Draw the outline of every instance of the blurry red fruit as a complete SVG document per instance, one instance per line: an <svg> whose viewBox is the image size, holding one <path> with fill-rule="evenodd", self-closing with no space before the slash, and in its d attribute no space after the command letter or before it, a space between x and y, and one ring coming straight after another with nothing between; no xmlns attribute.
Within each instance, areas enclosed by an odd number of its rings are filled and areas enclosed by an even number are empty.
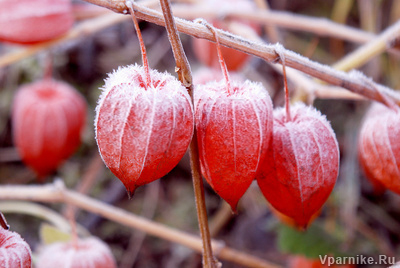
<svg viewBox="0 0 400 268"><path fill-rule="evenodd" d="M359 134L359 157L360 163L367 177L372 183L376 191L381 191L386 188L400 194L400 113L380 104L374 104L366 115Z"/></svg>
<svg viewBox="0 0 400 268"><path fill-rule="evenodd" d="M89 237L91 238L79 239L76 241L62 242L54 243L47 246L39 253L36 264L37 268L116 268L116 262L107 244L95 237Z"/></svg>
<svg viewBox="0 0 400 268"><path fill-rule="evenodd" d="M194 38L192 42L193 50L196 57L201 63L207 66L215 68L219 67L218 55L217 53L216 44L204 39ZM255 10L256 8L252 1L244 0L209 0L203 2L202 5L210 7L211 6L216 7L223 13L224 9L246 10L247 11ZM241 68L249 59L249 55L243 52L228 47L222 46L221 51L227 67L231 71L235 71ZM220 28L224 30L228 30L226 25L224 22L217 20L210 21L215 28ZM256 32L260 32L260 25L239 21L253 28Z"/></svg>
<svg viewBox="0 0 400 268"><path fill-rule="evenodd" d="M96 117L95 122L97 143L103 160L110 170L122 181L131 196L136 188L160 178L165 175L175 167L182 158L188 147L192 137L194 127L193 110L190 98L185 87L175 78L167 73L160 73L155 70L150 70L149 77L151 81L149 85L146 79L147 75L143 66L131 65L111 73L106 81L96 109Z"/></svg>
<svg viewBox="0 0 400 268"><path fill-rule="evenodd" d="M280 212L293 219L299 228L306 228L311 218L321 207L327 199L334 187L338 175L339 165L339 150L335 135L329 123L321 113L314 108L308 107L303 104L296 104L290 108L291 120L288 120L285 109L279 108L274 111L274 119L273 134L266 158L262 164L261 171L257 179L260 188L267 200Z"/></svg>
<svg viewBox="0 0 400 268"><path fill-rule="evenodd" d="M4 229L0 227L0 267L12 267L12 268L16 267L21 268L31 268L32 266L31 254L31 250L29 246L21 237L18 233L13 232Z"/></svg>
<svg viewBox="0 0 400 268"><path fill-rule="evenodd" d="M244 194L254 179L264 159L272 132L272 103L268 93L261 84L248 81L241 83L235 82L231 83L231 91L227 90L226 80L198 86L195 90L195 114L200 160L204 177L219 196L229 203L233 211L236 211L236 207L239 200Z"/></svg>
<svg viewBox="0 0 400 268"><path fill-rule="evenodd" d="M34 170L41 179L52 172L77 149L81 142L81 133L85 125L86 119L86 103L83 97L73 88L65 83L49 79L45 79L34 83L22 86L17 92L14 99L12 116L13 134L14 142L24 163Z"/></svg>
<svg viewBox="0 0 400 268"><path fill-rule="evenodd" d="M0 41L23 44L32 44L53 39L65 33L71 28L74 21L71 2L70 0L0 0L0 26Z"/></svg>

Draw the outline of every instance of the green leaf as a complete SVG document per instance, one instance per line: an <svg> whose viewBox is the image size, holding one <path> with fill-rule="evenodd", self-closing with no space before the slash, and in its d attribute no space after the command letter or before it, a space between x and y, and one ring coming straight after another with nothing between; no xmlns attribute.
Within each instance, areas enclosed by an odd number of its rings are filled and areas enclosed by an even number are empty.
<svg viewBox="0 0 400 268"><path fill-rule="evenodd" d="M321 255L328 255L336 257L341 256L347 256L349 255L339 251L340 245L340 240L339 240L328 233L319 225L315 221L305 232L299 231L285 225L280 226L278 229L278 245L279 249L283 252L292 254L303 255L309 258L317 258Z"/></svg>
<svg viewBox="0 0 400 268"><path fill-rule="evenodd" d="M42 243L46 245L57 242L66 242L70 240L71 240L71 234L60 230L52 225L46 223L42 223L40 227L40 236Z"/></svg>

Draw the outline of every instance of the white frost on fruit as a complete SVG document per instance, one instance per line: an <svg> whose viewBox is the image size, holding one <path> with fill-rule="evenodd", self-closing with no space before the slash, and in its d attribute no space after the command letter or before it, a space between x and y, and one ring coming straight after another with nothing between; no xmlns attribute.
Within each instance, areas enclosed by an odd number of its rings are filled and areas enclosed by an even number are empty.
<svg viewBox="0 0 400 268"><path fill-rule="evenodd" d="M44 268L116 268L116 262L107 244L95 237L91 237L77 240L75 245L72 241L66 243L64 242L53 243L46 247L39 253L37 261L37 267Z"/></svg>
<svg viewBox="0 0 400 268"><path fill-rule="evenodd" d="M21 237L18 233L13 232L4 229L0 227L0 268L31 268L31 250L29 246Z"/></svg>

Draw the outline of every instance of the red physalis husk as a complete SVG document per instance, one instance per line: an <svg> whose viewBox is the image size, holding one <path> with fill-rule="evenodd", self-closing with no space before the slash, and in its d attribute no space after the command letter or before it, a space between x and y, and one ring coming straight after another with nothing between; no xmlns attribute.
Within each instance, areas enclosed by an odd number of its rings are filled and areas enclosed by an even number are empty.
<svg viewBox="0 0 400 268"><path fill-rule="evenodd" d="M399 138L400 134L400 111L392 109L380 104L375 103L371 108L366 115L359 134L359 157L360 163L367 177L373 185L375 192L382 193L386 188L400 194L400 142Z"/></svg>
<svg viewBox="0 0 400 268"><path fill-rule="evenodd" d="M9 267L28 268L32 268L32 263L31 250L28 244L24 240L18 233L3 229L4 228L0 227L0 267Z"/></svg>
<svg viewBox="0 0 400 268"><path fill-rule="evenodd" d="M0 26L0 41L4 41L21 44L31 44L49 40L56 38L65 33L72 27L74 20L74 16L72 12L72 5L70 0L2 0L0 3Z"/></svg>
<svg viewBox="0 0 400 268"><path fill-rule="evenodd" d="M313 107L308 107L303 104L298 103L290 108L291 119L288 120L285 108L279 108L274 111L274 119L273 134L266 158L262 164L261 173L256 177L259 187L266 198L277 210L293 219L299 228L306 228L311 218L321 207L327 199L334 187L338 175L339 165L339 150L335 135L329 123L323 115Z"/></svg>
<svg viewBox="0 0 400 268"><path fill-rule="evenodd" d="M57 242L44 247L38 255L36 266L42 268L113 268L117 267L115 259L111 252L111 251L107 244L95 237L88 237L90 238L79 239L75 241L63 242Z"/></svg>
<svg viewBox="0 0 400 268"><path fill-rule="evenodd" d="M218 82L213 82L195 87L195 116L201 166L203 175L217 194L230 204L232 210L236 211L237 204L255 178L257 172L264 159L270 137L272 133L272 103L268 93L261 84L248 81L244 82L231 82L229 91L225 80Z"/></svg>
<svg viewBox="0 0 400 268"><path fill-rule="evenodd" d="M176 166L186 151L193 135L194 123L192 103L185 87L169 73L160 73L155 70L150 70L150 85L146 80L146 74L143 67L135 65L120 68L108 76L97 106L95 123L97 144L103 160L108 167L124 184L131 196L137 187L151 182L165 175Z"/></svg>
<svg viewBox="0 0 400 268"><path fill-rule="evenodd" d="M81 142L81 134L85 126L86 120L86 102L82 95L68 84L51 79L44 79L37 82L22 86L17 92L14 99L12 115L13 136L14 142L24 163L34 170L40 179L42 179L53 171L77 149Z"/></svg>

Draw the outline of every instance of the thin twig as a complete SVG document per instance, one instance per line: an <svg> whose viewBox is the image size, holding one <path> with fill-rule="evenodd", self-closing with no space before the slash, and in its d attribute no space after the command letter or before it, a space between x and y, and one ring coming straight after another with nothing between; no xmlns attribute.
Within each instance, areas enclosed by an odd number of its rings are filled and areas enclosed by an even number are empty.
<svg viewBox="0 0 400 268"><path fill-rule="evenodd" d="M205 202L204 186L200 170L200 166L196 130L195 130L189 147L192 176L199 227L202 240L203 252L203 267L208 268L213 268L218 266L218 261L214 258L211 243L211 238L209 230L207 212ZM165 21L165 27L166 27L176 63L176 71L182 84L187 88L192 100L194 104L192 78L190 67L179 36L176 27L169 0L159 0L162 8Z"/></svg>
<svg viewBox="0 0 400 268"><path fill-rule="evenodd" d="M268 38L271 43L275 43L280 42L281 39L280 34L277 29L276 26L277 25L266 25L264 29L267 34ZM263 0L256 0L254 1L258 8L259 8L266 11L270 11L270 7L267 1Z"/></svg>
<svg viewBox="0 0 400 268"><path fill-rule="evenodd" d="M346 71L352 69L357 68L361 66L367 62L372 58L380 54L395 45L396 41L400 36L400 20L388 28L371 41L358 48L358 49L347 55L339 61L333 65L334 69Z"/></svg>
<svg viewBox="0 0 400 268"><path fill-rule="evenodd" d="M0 201L0 209L5 213L15 213L28 215L36 217L46 221L50 223L58 229L63 232L67 233L71 233L71 226L67 219L57 212L42 205L30 202L18 201ZM80 235L84 236L88 236L89 232L81 225L77 225L77 230Z"/></svg>
<svg viewBox="0 0 400 268"><path fill-rule="evenodd" d="M110 13L96 18L85 21L79 24L65 35L53 40L35 45L29 46L25 48L18 49L12 52L8 53L0 58L0 68L4 67L15 62L28 57L34 55L39 52L60 44L86 36L89 34L96 32L110 26L121 22L129 18L120 14Z"/></svg>
<svg viewBox="0 0 400 268"><path fill-rule="evenodd" d="M35 45L20 48L4 55L0 57L0 68L4 67L18 61L55 46L63 44L69 41L75 40L97 32L111 26L122 22L129 19L128 15L127 17L117 13L129 14L125 12L119 12L120 3L124 2L123 6L127 9L125 5L125 1L99 1L95 0L91 2L100 5L107 2L112 6L117 6L116 13L107 13L92 19L89 19L78 24L63 36L52 40ZM141 5L150 7L157 3L157 0L147 0L141 1Z"/></svg>
<svg viewBox="0 0 400 268"><path fill-rule="evenodd" d="M163 239L169 241L183 245L198 252L202 252L202 243L199 237L181 231L149 220L114 206L105 203L98 200L65 188L62 181L57 181L52 184L32 186L0 186L0 199L5 200L25 200L52 203L61 203L72 204L82 209L92 213L100 215L105 218L117 223L140 230L149 234ZM225 246L220 242L213 240L212 245L217 256L228 261L234 262L245 267L266 268L278 268L280 266L259 258Z"/></svg>

